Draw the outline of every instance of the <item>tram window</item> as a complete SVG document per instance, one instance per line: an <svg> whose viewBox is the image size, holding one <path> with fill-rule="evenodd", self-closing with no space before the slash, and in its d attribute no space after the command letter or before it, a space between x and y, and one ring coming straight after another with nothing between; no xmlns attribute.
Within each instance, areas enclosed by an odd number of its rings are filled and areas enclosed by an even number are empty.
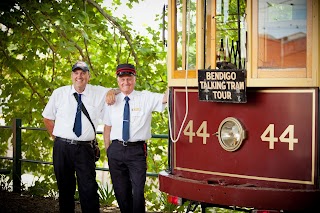
<svg viewBox="0 0 320 213"><path fill-rule="evenodd" d="M195 70L196 66L196 0L177 0L176 3L177 16L176 21L176 51L177 49L176 56L176 70L186 70L188 65L188 70Z"/></svg>
<svg viewBox="0 0 320 213"><path fill-rule="evenodd" d="M307 13L306 0L290 0L286 1L280 0L259 0L258 7L259 7L258 24L258 68L276 69L293 68L306 68L307 36Z"/></svg>
<svg viewBox="0 0 320 213"><path fill-rule="evenodd" d="M240 69L245 68L246 54L246 29L245 16L246 0L216 0L216 13L215 17L216 21L215 50L216 60L218 62L228 62L233 64L234 68L238 68Z"/></svg>

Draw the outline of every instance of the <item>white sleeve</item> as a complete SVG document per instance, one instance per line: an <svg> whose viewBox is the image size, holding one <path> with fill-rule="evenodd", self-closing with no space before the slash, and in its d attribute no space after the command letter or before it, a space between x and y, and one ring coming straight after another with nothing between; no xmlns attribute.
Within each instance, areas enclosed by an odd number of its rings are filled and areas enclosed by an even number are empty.
<svg viewBox="0 0 320 213"><path fill-rule="evenodd" d="M55 106L56 100L55 100L57 96L57 92L55 89L50 97L48 102L45 108L42 113L42 115L43 117L51 120L55 120L56 119L57 107Z"/></svg>
<svg viewBox="0 0 320 213"><path fill-rule="evenodd" d="M166 104L163 104L163 100L164 94L159 93L155 93L144 90L143 93L145 93L147 95L148 99L152 105L152 111L163 112L166 106Z"/></svg>
<svg viewBox="0 0 320 213"><path fill-rule="evenodd" d="M111 124L110 113L109 113L111 109L110 110L110 105L109 107L106 103L104 106L103 124L110 126L111 126Z"/></svg>

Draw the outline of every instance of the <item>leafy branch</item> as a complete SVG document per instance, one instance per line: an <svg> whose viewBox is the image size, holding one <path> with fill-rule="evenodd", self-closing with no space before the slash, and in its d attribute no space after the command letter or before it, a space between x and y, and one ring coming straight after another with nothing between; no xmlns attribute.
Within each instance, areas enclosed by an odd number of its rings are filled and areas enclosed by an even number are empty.
<svg viewBox="0 0 320 213"><path fill-rule="evenodd" d="M92 0L85 0L94 6L108 21L120 31L121 35L123 35L128 43L128 44L130 47L131 52L134 58L136 65L138 65L138 58L136 53L135 50L134 46L131 39L129 35L114 18L106 13L101 7L101 6L94 1Z"/></svg>
<svg viewBox="0 0 320 213"><path fill-rule="evenodd" d="M5 56L7 60L7 62L11 65L8 67L14 68L16 72L20 75L31 89L33 92L34 93L38 95L39 97L39 99L43 105L44 106L45 106L44 97L45 96L41 96L39 92L37 90L33 85L33 84L29 79L25 77L23 73L16 67L14 63L11 63L10 57L9 56L4 49L1 49L1 50Z"/></svg>
<svg viewBox="0 0 320 213"><path fill-rule="evenodd" d="M20 7L23 12L26 16L31 22L32 24L36 29L41 36L48 45L52 52L53 56L52 61L53 59L53 65L52 69L53 75L54 77L55 69L55 59L56 51L54 47L49 41L46 36L42 33L38 26L37 26L33 20L30 15L24 7L16 1L16 2Z"/></svg>

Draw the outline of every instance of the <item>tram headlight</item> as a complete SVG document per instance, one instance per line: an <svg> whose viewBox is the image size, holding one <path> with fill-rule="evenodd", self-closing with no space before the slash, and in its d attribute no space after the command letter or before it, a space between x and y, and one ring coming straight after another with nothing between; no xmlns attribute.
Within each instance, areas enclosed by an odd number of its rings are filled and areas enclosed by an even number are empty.
<svg viewBox="0 0 320 213"><path fill-rule="evenodd" d="M231 152L235 151L240 148L241 145L246 136L245 131L242 125L237 119L232 117L227 117L229 118L226 118L220 123L217 136L218 136L220 145L222 146L222 148L226 150Z"/></svg>

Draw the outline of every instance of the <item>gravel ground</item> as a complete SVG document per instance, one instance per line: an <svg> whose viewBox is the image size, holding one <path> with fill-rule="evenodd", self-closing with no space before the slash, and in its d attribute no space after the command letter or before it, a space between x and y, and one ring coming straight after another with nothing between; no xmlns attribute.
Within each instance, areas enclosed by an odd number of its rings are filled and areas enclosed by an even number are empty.
<svg viewBox="0 0 320 213"><path fill-rule="evenodd" d="M17 193L10 192L4 191L0 191L0 213L54 213L59 212L58 200L52 198L48 198L38 197L27 195L21 195ZM121 213L119 209L115 207L109 207L101 206L100 212ZM81 210L79 202L76 202L76 213L81 213Z"/></svg>

